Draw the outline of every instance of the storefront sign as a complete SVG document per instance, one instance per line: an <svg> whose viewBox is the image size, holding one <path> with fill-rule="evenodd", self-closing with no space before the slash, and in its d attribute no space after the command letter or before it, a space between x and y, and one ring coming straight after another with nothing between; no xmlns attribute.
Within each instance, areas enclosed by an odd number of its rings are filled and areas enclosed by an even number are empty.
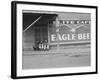
<svg viewBox="0 0 100 80"><path fill-rule="evenodd" d="M73 42L81 42L82 41L83 42L90 41L91 37L91 36L90 32L91 34L90 29L90 20L61 20L57 21L52 21L52 26L50 23L49 30L50 43L55 43L59 41L59 43L66 42L70 43Z"/></svg>

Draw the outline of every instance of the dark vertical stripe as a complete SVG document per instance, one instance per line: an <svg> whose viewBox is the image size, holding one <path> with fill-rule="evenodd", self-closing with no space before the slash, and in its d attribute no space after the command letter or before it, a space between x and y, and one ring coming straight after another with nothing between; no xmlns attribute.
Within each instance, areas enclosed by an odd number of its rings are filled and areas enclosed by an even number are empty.
<svg viewBox="0 0 100 80"><path fill-rule="evenodd" d="M16 55L17 51L16 53L17 49L16 51L17 44L16 46L16 38L17 40L16 36L17 38L16 33L16 19L17 21L16 16L16 3L15 2L11 2L11 78L16 78L16 73L17 75L16 70L17 72L16 64L17 66L16 62L17 63L16 61L17 57L16 59Z"/></svg>
<svg viewBox="0 0 100 80"><path fill-rule="evenodd" d="M98 73L98 7L96 7L96 73Z"/></svg>

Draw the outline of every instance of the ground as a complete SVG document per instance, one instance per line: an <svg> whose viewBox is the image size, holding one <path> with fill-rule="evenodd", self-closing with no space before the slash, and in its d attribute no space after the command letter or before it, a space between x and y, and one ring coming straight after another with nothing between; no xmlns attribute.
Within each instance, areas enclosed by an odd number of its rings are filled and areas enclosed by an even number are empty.
<svg viewBox="0 0 100 80"><path fill-rule="evenodd" d="M69 47L57 50L57 49L46 51L39 51L29 50L25 50L23 51L22 66L23 69L34 69L38 68L36 69L45 68L53 68L68 67L77 67L86 66L90 66L91 62L90 61L91 58L90 53L91 49L90 51L90 46L79 46L75 47L75 46L73 47Z"/></svg>

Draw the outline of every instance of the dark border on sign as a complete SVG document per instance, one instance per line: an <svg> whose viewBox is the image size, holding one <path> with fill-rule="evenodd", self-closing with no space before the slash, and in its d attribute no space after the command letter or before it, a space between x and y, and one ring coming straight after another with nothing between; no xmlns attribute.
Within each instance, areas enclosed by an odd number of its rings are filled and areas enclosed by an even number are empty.
<svg viewBox="0 0 100 80"><path fill-rule="evenodd" d="M16 79L32 78L49 77L64 76L73 75L78 75L93 74L97 74L98 72L98 7L96 6L80 5L76 5L68 4L64 4L50 3L45 3L35 2L31 2L17 1L12 1L11 4L11 78ZM21 77L17 76L17 33L16 28L17 30L17 23L16 25L17 21L17 16L16 18L17 11L17 7L16 9L17 4L21 4L34 5L46 5L53 6L68 7L72 7L87 8L92 8L96 9L96 49L95 47L96 51L96 71L92 72L88 72L78 73L71 73L57 74L44 75L30 76L19 76Z"/></svg>

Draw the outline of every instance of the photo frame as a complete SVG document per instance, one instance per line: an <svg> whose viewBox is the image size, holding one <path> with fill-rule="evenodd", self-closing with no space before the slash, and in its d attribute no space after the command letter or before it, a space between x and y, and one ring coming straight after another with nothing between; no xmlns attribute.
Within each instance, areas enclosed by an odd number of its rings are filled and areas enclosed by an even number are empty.
<svg viewBox="0 0 100 80"><path fill-rule="evenodd" d="M98 14L97 16L98 10L97 6L81 5L64 4L48 3L32 2L16 1L12 1L11 4L11 78L15 79L26 78L50 77L61 76L74 75L93 74L97 74L97 34Z"/></svg>

